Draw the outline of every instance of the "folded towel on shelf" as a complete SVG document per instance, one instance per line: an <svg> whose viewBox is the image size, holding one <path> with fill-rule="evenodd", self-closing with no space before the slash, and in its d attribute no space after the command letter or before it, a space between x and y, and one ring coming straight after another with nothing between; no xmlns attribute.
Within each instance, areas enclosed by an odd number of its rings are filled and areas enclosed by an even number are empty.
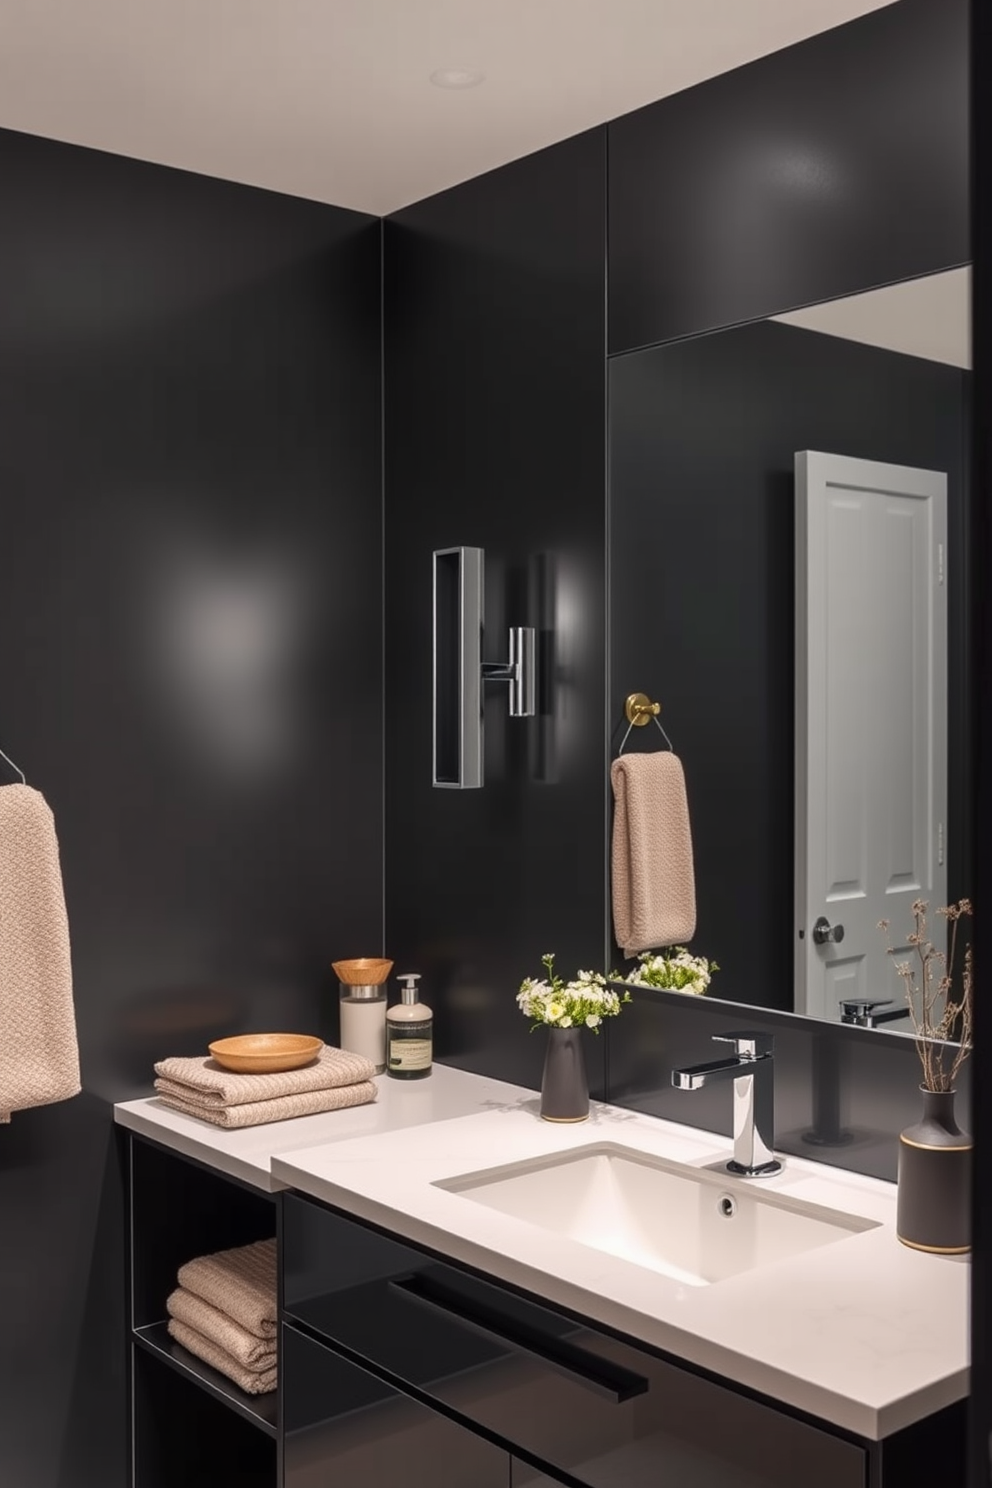
<svg viewBox="0 0 992 1488"><path fill-rule="evenodd" d="M81 1091L72 988L69 933L53 814L41 794L24 784L0 787L0 1069L0 1122L9 1121L10 1112L68 1099Z"/></svg>
<svg viewBox="0 0 992 1488"><path fill-rule="evenodd" d="M166 1306L169 1316L191 1328L221 1349L243 1367L254 1372L261 1372L276 1367L276 1339L272 1336L262 1337L250 1332L225 1313L184 1288L179 1286L168 1298Z"/></svg>
<svg viewBox="0 0 992 1488"><path fill-rule="evenodd" d="M355 1053L325 1046L312 1064L296 1070L267 1074L249 1074L227 1071L208 1057L171 1057L155 1064L156 1089L191 1103L221 1108L258 1102L352 1085L370 1080L376 1072L371 1061Z"/></svg>
<svg viewBox="0 0 992 1488"><path fill-rule="evenodd" d="M277 1369L275 1365L260 1371L247 1368L211 1340L177 1319L170 1316L168 1327L169 1335L183 1347L239 1386L246 1393L254 1395L269 1393L277 1388Z"/></svg>
<svg viewBox="0 0 992 1488"><path fill-rule="evenodd" d="M258 1338L275 1339L277 1308L277 1265L276 1240L272 1238L194 1258L179 1268L177 1279L180 1287L200 1298Z"/></svg>
<svg viewBox="0 0 992 1488"><path fill-rule="evenodd" d="M223 1128L231 1130L356 1106L376 1101L378 1091L375 1083L370 1080L356 1084L228 1106L209 1107L171 1094L161 1088L161 1082L155 1081L162 1103L172 1109Z"/></svg>
<svg viewBox="0 0 992 1488"><path fill-rule="evenodd" d="M684 775L680 760L670 750L622 756L612 762L611 773L615 804L612 844L612 897L616 941L628 957L649 949L687 942L695 934L696 916L692 844Z"/></svg>

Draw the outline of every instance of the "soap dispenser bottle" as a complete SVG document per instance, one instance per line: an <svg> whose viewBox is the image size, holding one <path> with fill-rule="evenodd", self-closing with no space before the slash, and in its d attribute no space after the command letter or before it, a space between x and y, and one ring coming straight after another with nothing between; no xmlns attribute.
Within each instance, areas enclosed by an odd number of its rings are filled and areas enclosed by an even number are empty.
<svg viewBox="0 0 992 1488"><path fill-rule="evenodd" d="M401 1002L389 1008L386 1015L386 1073L395 1079L412 1080L427 1078L431 1073L432 1059L432 1010L418 1000L417 984L420 979L419 974L404 974L397 978L402 985Z"/></svg>

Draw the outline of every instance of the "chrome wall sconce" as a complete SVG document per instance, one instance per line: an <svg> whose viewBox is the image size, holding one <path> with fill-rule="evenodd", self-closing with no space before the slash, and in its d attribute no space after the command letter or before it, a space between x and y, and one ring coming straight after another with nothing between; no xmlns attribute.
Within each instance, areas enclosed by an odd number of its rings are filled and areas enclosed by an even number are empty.
<svg viewBox="0 0 992 1488"><path fill-rule="evenodd" d="M535 630L531 627L509 627L508 661L488 662L482 660L484 625L484 549L460 546L433 552L433 786L462 789L482 787L484 775L484 683L508 683L509 715L526 718L536 713L536 665Z"/></svg>

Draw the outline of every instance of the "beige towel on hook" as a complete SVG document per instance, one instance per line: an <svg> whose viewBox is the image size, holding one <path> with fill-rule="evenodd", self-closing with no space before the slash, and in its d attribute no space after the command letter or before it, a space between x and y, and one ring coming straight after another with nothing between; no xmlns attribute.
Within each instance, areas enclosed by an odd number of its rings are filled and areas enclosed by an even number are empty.
<svg viewBox="0 0 992 1488"><path fill-rule="evenodd" d="M277 1259L275 1238L254 1242L192 1259L179 1268L177 1279L180 1287L204 1300L257 1338L275 1339L277 1317Z"/></svg>
<svg viewBox="0 0 992 1488"><path fill-rule="evenodd" d="M684 776L680 760L671 750L622 756L612 762L611 775L615 801L612 847L612 890L615 939L628 958L646 950L688 942L695 933L696 915L692 844Z"/></svg>
<svg viewBox="0 0 992 1488"><path fill-rule="evenodd" d="M68 1099L81 1091L72 988L69 933L53 814L41 794L24 784L0 786L0 1121L9 1121L10 1112Z"/></svg>

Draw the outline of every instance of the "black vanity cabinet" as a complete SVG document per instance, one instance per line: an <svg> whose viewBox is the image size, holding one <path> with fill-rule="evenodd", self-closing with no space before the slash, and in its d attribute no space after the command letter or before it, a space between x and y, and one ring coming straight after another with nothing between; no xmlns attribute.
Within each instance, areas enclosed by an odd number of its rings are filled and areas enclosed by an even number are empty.
<svg viewBox="0 0 992 1488"><path fill-rule="evenodd" d="M755 1396L416 1246L298 1193L270 1194L129 1133L129 1301L132 1488L334 1488L356 1481L378 1488L808 1488L912 1488L931 1479L945 1488L963 1488L964 1401L882 1442L865 1441ZM181 1263L197 1255L277 1234L280 1260L279 1390L253 1398L179 1347L167 1336L165 1303Z"/></svg>
<svg viewBox="0 0 992 1488"><path fill-rule="evenodd" d="M131 1488L277 1488L278 1395L250 1396L172 1340L167 1331L166 1300L176 1285L179 1266L196 1256L274 1236L277 1225L276 1197L220 1174L130 1133L127 1140L127 1172L129 1207L129 1286L128 1291Z"/></svg>
<svg viewBox="0 0 992 1488"><path fill-rule="evenodd" d="M542 1488L555 1481L599 1488L790 1488L867 1488L869 1465L865 1446L757 1401L600 1330L299 1196L287 1193L282 1200L283 1350L286 1437L284 1488L332 1488L366 1452L365 1478L381 1488L471 1488L497 1481L518 1488Z"/></svg>

